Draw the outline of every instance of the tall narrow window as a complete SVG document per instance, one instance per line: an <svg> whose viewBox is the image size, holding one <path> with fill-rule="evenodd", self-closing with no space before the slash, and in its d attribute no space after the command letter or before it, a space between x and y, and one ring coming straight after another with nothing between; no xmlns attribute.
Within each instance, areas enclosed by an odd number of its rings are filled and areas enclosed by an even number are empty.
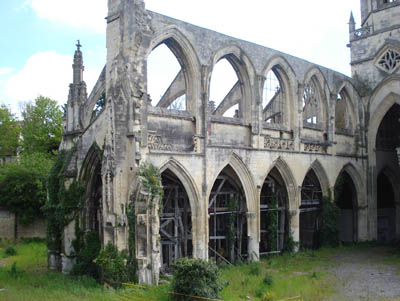
<svg viewBox="0 0 400 301"><path fill-rule="evenodd" d="M240 118L239 109L240 111L239 104L242 98L242 93L238 77L231 64L228 60L224 58L219 61L215 66L212 73L210 88L209 108L213 115L218 116Z"/></svg>
<svg viewBox="0 0 400 301"><path fill-rule="evenodd" d="M180 64L175 56L167 46L163 43L156 47L151 53L148 58L147 65L147 77L148 89L151 99L151 105L176 110L186 110L186 86L185 77Z"/></svg>
<svg viewBox="0 0 400 301"><path fill-rule="evenodd" d="M268 124L283 124L284 116L284 103L285 99L284 90L280 78L279 74L277 71L277 67L273 67L267 74L263 89L263 120Z"/></svg>

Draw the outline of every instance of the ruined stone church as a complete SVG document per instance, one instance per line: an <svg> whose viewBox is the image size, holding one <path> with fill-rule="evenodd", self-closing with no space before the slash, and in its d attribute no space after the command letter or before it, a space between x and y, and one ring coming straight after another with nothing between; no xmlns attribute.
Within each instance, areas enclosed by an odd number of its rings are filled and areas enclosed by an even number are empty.
<svg viewBox="0 0 400 301"><path fill-rule="evenodd" d="M159 273L169 268L174 260L180 257L213 258L218 262L230 262L240 259L258 260L260 254L280 253L291 239L306 249L315 247L317 232L321 224L320 210L323 199L328 198L340 208L339 228L341 242L356 242L369 240L392 241L400 237L400 0L361 0L361 27L357 28L352 15L349 24L352 78L284 53L189 24L145 9L144 0L108 0L107 31L107 62L93 90L89 95L83 77L83 57L79 44L75 53L61 149L68 150L75 146L77 150L70 159L66 176L84 182L86 188L84 210L85 229L97 231L102 244L111 242L121 250L128 248L127 207L135 201L135 252L139 270L139 280L143 283L157 283ZM147 60L152 51L161 45L167 46L182 68L159 100L148 92ZM214 66L225 59L236 73L237 81L219 103L210 99L210 86ZM159 169L164 193L160 203L150 205L149 191L144 188L138 169L147 161ZM71 242L74 238L74 221L63 232L62 270L67 273L74 260ZM104 104L101 110L94 110L100 99Z"/></svg>

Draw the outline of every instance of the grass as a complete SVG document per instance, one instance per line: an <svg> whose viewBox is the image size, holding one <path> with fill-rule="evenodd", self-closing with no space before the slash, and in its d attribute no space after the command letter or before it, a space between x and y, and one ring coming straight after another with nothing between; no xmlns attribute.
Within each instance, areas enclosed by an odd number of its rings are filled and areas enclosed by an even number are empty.
<svg viewBox="0 0 400 301"><path fill-rule="evenodd" d="M268 292L272 293L277 300L301 295L304 300L323 300L336 294L334 288L336 279L329 273L329 269L334 266L336 257L357 253L379 252L383 260L376 263L400 266L400 250L392 246L384 247L369 243L350 245L335 249L321 249L317 251L306 251L295 254L287 254L262 258L259 263L244 263L234 266L221 266L222 278L228 282L221 295L224 300L243 300L249 297L253 300L261 300L261 296ZM9 244L3 243L0 249L0 300L12 301L17 300L135 300L171 300L170 289L168 283L155 287L144 288L128 284L124 289L118 290L109 289L99 285L92 278L67 276L47 270L47 258L45 244L41 241L29 241L13 244L17 252L15 256L7 256L4 251Z"/></svg>

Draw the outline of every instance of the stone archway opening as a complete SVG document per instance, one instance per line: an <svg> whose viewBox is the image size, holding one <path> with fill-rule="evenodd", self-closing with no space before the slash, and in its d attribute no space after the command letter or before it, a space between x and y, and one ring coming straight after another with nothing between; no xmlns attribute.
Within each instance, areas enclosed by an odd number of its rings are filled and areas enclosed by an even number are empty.
<svg viewBox="0 0 400 301"><path fill-rule="evenodd" d="M394 190L391 182L385 173L381 172L377 179L377 240L381 242L389 242L395 239L396 227L396 218L395 195Z"/></svg>
<svg viewBox="0 0 400 301"><path fill-rule="evenodd" d="M193 253L192 234L192 214L189 199L186 191L182 183L174 173L168 169L161 174L162 184L164 192L162 203L162 213L160 217L161 256L161 270L164 271L169 270L174 260L183 257L192 257Z"/></svg>
<svg viewBox="0 0 400 301"><path fill-rule="evenodd" d="M231 166L226 166L217 178L214 184L210 195L208 207L209 219L209 257L214 258L217 263L232 263L238 260L245 260L248 256L247 211L246 200L243 188L237 175Z"/></svg>
<svg viewBox="0 0 400 301"><path fill-rule="evenodd" d="M345 171L342 171L339 175L336 181L334 189L335 202L340 211L338 222L339 236L340 241L345 242L357 242L357 192L353 181L349 174Z"/></svg>
<svg viewBox="0 0 400 301"><path fill-rule="evenodd" d="M301 191L300 220L300 247L304 249L315 249L319 247L318 237L318 233L321 227L321 219L320 212L321 214L322 195L322 191L320 183L313 169L310 169L307 174L302 184Z"/></svg>
<svg viewBox="0 0 400 301"><path fill-rule="evenodd" d="M85 205L82 212L82 225L86 233L90 232L94 232L98 233L99 241L103 242L104 238L103 215L103 201L102 197L103 191L103 186L101 172L101 163L100 158L96 150L93 147L89 152L86 161L87 168L84 171L82 180L86 188L85 195Z"/></svg>
<svg viewBox="0 0 400 301"><path fill-rule="evenodd" d="M390 241L396 238L396 218L396 214L398 199L394 184L396 180L396 173L400 168L400 163L398 158L396 149L400 147L400 105L394 104L385 115L381 122L377 132L376 141L376 170L379 171L375 182L377 195L377 239L380 241ZM390 172L387 168L387 165L391 167Z"/></svg>
<svg viewBox="0 0 400 301"><path fill-rule="evenodd" d="M280 173L276 167L274 167L269 174L264 182L261 192L260 199L260 234L261 236L259 248L260 255L272 253L280 253L284 248L289 236L289 231L288 202L288 193L283 179Z"/></svg>

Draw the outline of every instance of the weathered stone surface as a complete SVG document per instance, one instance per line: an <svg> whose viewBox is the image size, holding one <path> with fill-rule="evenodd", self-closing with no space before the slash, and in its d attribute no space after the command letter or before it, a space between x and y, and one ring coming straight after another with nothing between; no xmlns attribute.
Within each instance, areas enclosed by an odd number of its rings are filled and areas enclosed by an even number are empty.
<svg viewBox="0 0 400 301"><path fill-rule="evenodd" d="M351 197L354 204L354 236L356 241L371 240L378 238L377 197L377 176L386 166L395 184L400 173L395 149L388 154L376 149L376 138L379 127L386 113L396 104L400 104L400 70L395 59L386 73L380 61L387 51L399 51L400 43L399 0L384 4L379 0L362 1L363 24L360 30L355 29L354 18L350 23L350 44L352 56L352 78L287 54L205 29L146 10L142 0L110 0L107 21L107 63L98 83L88 100L83 79L78 71L83 70L82 55L78 48L74 65L74 78L68 103L67 122L62 148L69 149L74 141L78 148L76 162L77 178L88 176L88 183L95 183L96 164L103 164L97 175L101 180L98 214L102 217L97 220L104 243L111 241L120 249L128 249L126 211L131 196L141 194L144 200L142 205L136 203L136 253L139 264L139 278L141 282L157 284L159 270L162 265L162 247L158 238L160 225L158 211L145 205L145 193L139 191L138 166L147 160L165 172L175 175L186 192L191 212L191 228L192 256L208 259L211 236L209 203L214 185L221 174L234 179L245 199L247 257L256 260L259 256L259 244L262 236L261 221L262 190L269 175L278 178L287 195L288 228L295 241L301 240L304 189L305 178L313 171L325 196L333 190L340 173L347 172L352 181L356 193ZM183 70L171 85L158 107L151 106L147 89L147 56L160 43L166 44L178 58ZM227 58L237 73L239 82L218 108L212 105L209 98L209 88L212 69L221 58ZM280 118L266 120L263 104L263 87L269 70L274 71L280 80L279 100L281 104ZM95 98L105 91L106 106L95 119L89 122ZM400 193L394 184L396 215L392 231L397 238L400 234ZM186 107L184 111L167 109L174 97L182 95L184 88ZM93 150L94 142L104 150L102 162L96 161ZM233 118L221 116L229 107L237 104L239 108ZM96 185L88 184L88 201L95 194ZM71 232L66 233L66 249L70 240ZM339 98L342 104L336 110Z"/></svg>

